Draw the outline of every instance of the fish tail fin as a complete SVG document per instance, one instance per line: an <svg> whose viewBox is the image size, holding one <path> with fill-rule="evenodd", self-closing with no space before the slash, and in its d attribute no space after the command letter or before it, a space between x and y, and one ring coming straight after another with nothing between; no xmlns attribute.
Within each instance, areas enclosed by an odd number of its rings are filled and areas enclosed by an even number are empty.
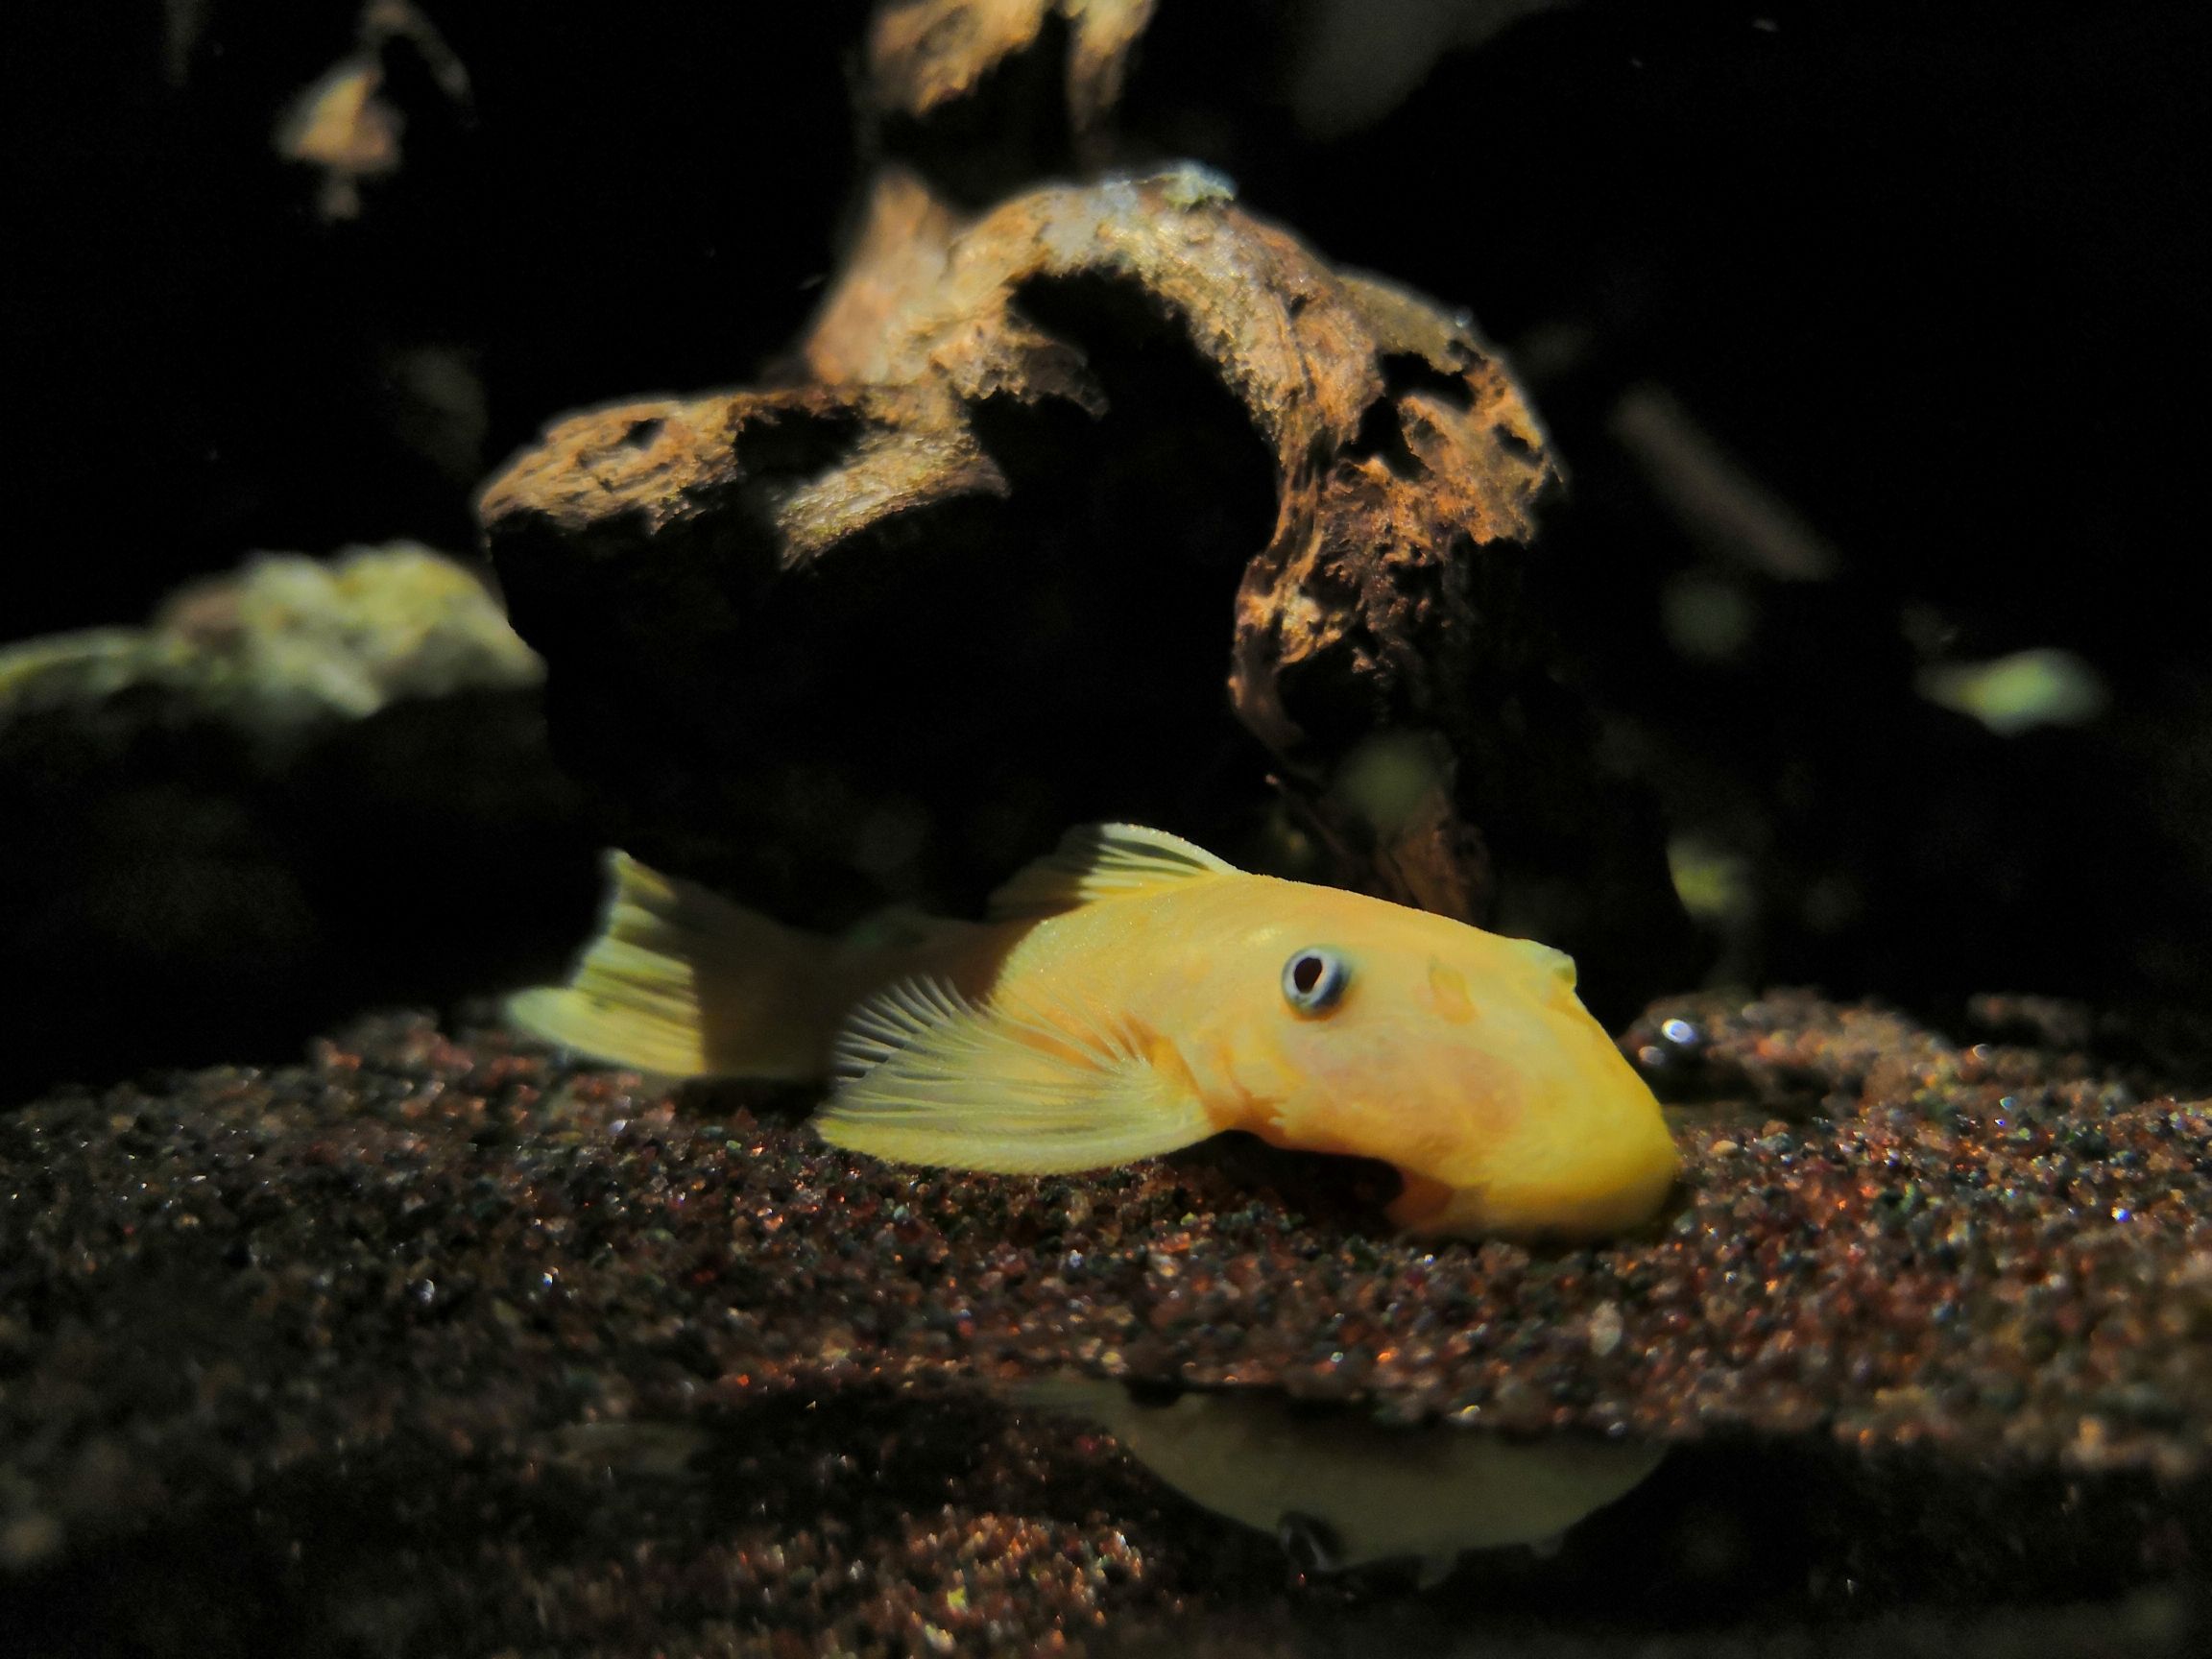
<svg viewBox="0 0 2212 1659"><path fill-rule="evenodd" d="M660 873L618 851L606 855L611 888L599 930L564 984L528 989L507 998L509 1022L528 1033L611 1063L678 1077L714 1075L794 1080L818 1076L826 1069L837 1010L825 994L826 945L684 879Z"/></svg>

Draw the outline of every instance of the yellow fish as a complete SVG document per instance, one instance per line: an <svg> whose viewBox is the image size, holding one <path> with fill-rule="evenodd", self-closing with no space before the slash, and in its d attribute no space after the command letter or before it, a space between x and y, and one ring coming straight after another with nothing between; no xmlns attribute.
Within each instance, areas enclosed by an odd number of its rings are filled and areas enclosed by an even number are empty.
<svg viewBox="0 0 2212 1659"><path fill-rule="evenodd" d="M1311 1570L1333 1573L1382 1561L1415 1558L1424 1587L1445 1578L1462 1552L1525 1545L1544 1552L1573 1526L1639 1486L1665 1458L1664 1446L1574 1435L1512 1441L1492 1433L1435 1425L1423 1429L1389 1428L1354 1414L1305 1409L1269 1391L1185 1392L1166 1405L1142 1405L1119 1382L1067 1376L1012 1383L1002 1390L1018 1404L1094 1421L1162 1481L1214 1513L1277 1537Z"/></svg>
<svg viewBox="0 0 2212 1659"><path fill-rule="evenodd" d="M613 891L604 927L566 983L512 998L510 1015L524 1029L594 1056L663 1074L836 1080L816 1126L829 1142L894 1162L1015 1173L1074 1172L1163 1154L1233 1129L1294 1150L1355 1155L1393 1164L1405 1184L1386 1215L1413 1235L1591 1238L1650 1219L1673 1185L1679 1158L1653 1095L1575 997L1573 961L1561 952L1362 895L1246 873L1159 830L1110 824L1079 828L993 896L988 923L915 923L897 940L843 945L797 932L690 884L613 854Z"/></svg>

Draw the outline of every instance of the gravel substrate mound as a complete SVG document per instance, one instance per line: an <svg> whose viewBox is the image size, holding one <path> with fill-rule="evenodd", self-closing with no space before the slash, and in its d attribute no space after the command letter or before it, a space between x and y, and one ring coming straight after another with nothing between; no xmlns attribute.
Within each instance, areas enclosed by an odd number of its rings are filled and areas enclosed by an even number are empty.
<svg viewBox="0 0 2212 1659"><path fill-rule="evenodd" d="M1238 1145L1086 1178L1016 1179L895 1170L819 1146L804 1127L805 1096L696 1086L672 1094L632 1074L576 1067L493 1029L447 1033L422 1015L372 1018L281 1070L219 1069L21 1107L0 1128L0 1613L75 1651L1020 1651L1059 1643L1137 1651L1162 1628L1225 1652L1355 1651L1488 1610L1492 1637L1538 1651L1605 1651L1677 1624L1821 1629L1837 1614L2109 1597L2131 1591L2136 1652L2184 1651L2208 1545L2202 1462L2212 1432L2212 1109L2161 1094L2153 1078L2048 1048L1953 1045L1894 1015L1784 994L1660 1005L1625 1040L1675 1110L1689 1167L1679 1207L1646 1238L1568 1252L1396 1240L1374 1214L1387 1173ZM1574 1431L1657 1437L1681 1448L1646 1488L1576 1531L1556 1558L1480 1557L1425 1597L1388 1570L1326 1578L1197 1509L1086 1427L1010 1407L1004 1383L1067 1368L1149 1385L1266 1389L1436 1431Z"/></svg>

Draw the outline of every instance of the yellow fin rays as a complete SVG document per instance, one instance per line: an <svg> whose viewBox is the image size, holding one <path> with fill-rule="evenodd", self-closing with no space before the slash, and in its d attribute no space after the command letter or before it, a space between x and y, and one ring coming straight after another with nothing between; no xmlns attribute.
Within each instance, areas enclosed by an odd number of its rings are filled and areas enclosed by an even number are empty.
<svg viewBox="0 0 2212 1659"><path fill-rule="evenodd" d="M1076 827L1067 832L1053 852L1026 865L991 896L988 910L994 920L1015 920L1051 915L1091 902L1135 894L1188 880L1240 873L1232 865L1193 844L1166 832L1125 824L1095 824Z"/></svg>
<svg viewBox="0 0 2212 1659"><path fill-rule="evenodd" d="M815 1122L825 1141L887 1160L1022 1173L1071 1172L1128 1162L1187 1146L1215 1132L1201 1100L1153 1066L1145 1035L1126 1022L1108 1022L1057 997L1030 996L1018 1002L974 1002L940 979L904 980L866 999L850 1016L834 1046L837 1092Z"/></svg>

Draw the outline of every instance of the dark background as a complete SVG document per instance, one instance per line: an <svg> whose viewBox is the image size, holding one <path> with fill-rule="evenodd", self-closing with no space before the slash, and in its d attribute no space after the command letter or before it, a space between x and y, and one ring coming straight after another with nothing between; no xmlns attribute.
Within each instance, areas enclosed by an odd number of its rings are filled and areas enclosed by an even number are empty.
<svg viewBox="0 0 2212 1659"><path fill-rule="evenodd" d="M2188 1009L2212 999L2212 688L2196 589L2205 267L2200 147L2211 26L2197 6L1580 4L1411 69L1404 99L1331 122L1295 99L1315 10L1164 0L1128 93L1127 160L1196 156L1332 256L1466 304L1519 367L1575 486L1542 548L1556 613L1608 725L1607 755L1648 779L1683 835L1736 861L1743 892L1711 941L1722 974L1876 995L1956 1019L1974 991L2048 991L2112 1007ZM8 562L0 638L142 618L175 584L265 547L312 551L402 536L470 553L474 483L563 409L753 378L806 318L874 136L854 132L851 97L862 6L428 6L469 85L457 100L405 39L382 49L389 96L405 116L404 161L339 223L318 211L319 176L277 157L270 136L288 101L355 45L349 4L143 3L44 10L18 60L36 69L13 158L30 189L8 263L18 275L17 481L45 528ZM492 726L529 803L415 799L397 835L334 762L282 802L317 909L352 915L306 953L180 1002L208 963L156 943L90 935L45 977L52 1069L96 1078L128 1064L285 1047L350 1005L479 990L573 932L589 894L535 895L532 873L579 870L583 835L525 727ZM1657 389L1826 550L1823 576L1791 580L1682 517L1622 431L1623 401ZM2111 694L2096 723L2004 738L1915 693L1918 668L2049 645L2079 652ZM0 751L0 795L14 822L84 827L125 810L118 767L201 776L189 745L60 768ZM433 779L484 761L452 729L382 730L387 769ZM1743 626L1719 655L1682 649L1669 607L1721 590ZM424 938L503 860L505 878L470 918L471 950L363 948L378 932ZM66 894L82 828L66 829L39 880ZM964 176L981 196L1021 169L981 155ZM436 869L435 891L395 912L378 896Z"/></svg>

